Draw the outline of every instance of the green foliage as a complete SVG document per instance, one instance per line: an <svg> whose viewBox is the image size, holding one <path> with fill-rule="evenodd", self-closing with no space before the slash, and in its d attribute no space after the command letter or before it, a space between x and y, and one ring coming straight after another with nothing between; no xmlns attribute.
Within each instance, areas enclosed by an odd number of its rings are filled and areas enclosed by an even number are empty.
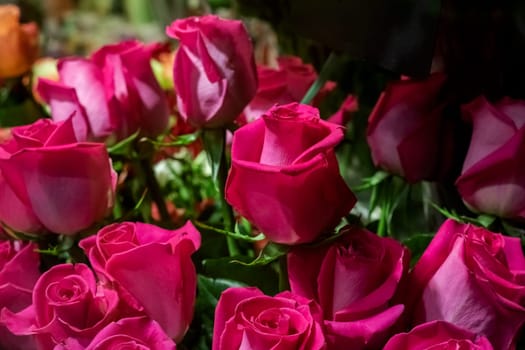
<svg viewBox="0 0 525 350"><path fill-rule="evenodd" d="M202 275L198 275L197 294L194 317L193 321L189 330L185 337L183 343L179 346L183 348L201 350L207 350L211 349L213 329L214 313L219 297L224 290L234 287L242 287L246 285L234 280L207 277Z"/></svg>

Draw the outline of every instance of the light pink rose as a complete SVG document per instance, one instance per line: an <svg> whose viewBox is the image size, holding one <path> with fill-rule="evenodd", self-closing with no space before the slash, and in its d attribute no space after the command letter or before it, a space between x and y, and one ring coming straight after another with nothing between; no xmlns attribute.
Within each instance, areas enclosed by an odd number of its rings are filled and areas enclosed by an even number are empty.
<svg viewBox="0 0 525 350"><path fill-rule="evenodd" d="M84 264L62 264L54 266L43 274L35 284L32 296L32 304L18 313L14 313L4 308L0 315L0 323L4 324L13 334L24 335L35 334L40 350L50 350L69 337L73 337L81 344L86 345L101 329L118 316L118 308L119 299L116 291L98 286L92 271Z"/></svg>
<svg viewBox="0 0 525 350"><path fill-rule="evenodd" d="M174 65L174 82L177 93L177 102L179 110L184 119L198 127L218 127L226 125L234 121L256 93L257 87L257 77L253 54L253 47L245 27L241 21L224 19L211 15L199 17L191 17L177 20L167 27L166 32L168 36L179 40L180 45L177 50Z"/></svg>
<svg viewBox="0 0 525 350"><path fill-rule="evenodd" d="M200 247L200 234L190 222L176 230L167 230L150 224L125 222L112 224L103 228L95 235L82 240L79 244L87 255L94 269L102 280L109 284L115 284L118 289L131 296L130 305L143 308L145 313L152 319L159 323L167 334L178 342L182 339L192 320L197 280L196 271L190 256Z"/></svg>
<svg viewBox="0 0 525 350"><path fill-rule="evenodd" d="M397 334L388 341L383 350L449 350L453 349L470 350L493 350L492 346L486 337L477 335L473 333L458 327L450 323L442 321L433 321L417 326L409 332Z"/></svg>
<svg viewBox="0 0 525 350"><path fill-rule="evenodd" d="M30 125L12 128L13 138L0 145L0 221L15 230L27 233L36 233L46 230L56 233L73 234L90 226L105 217L112 205L115 185L115 173L111 167L107 150L103 144L95 143L77 142L73 131L71 119L56 124L47 119L42 119Z"/></svg>
<svg viewBox="0 0 525 350"><path fill-rule="evenodd" d="M308 90L317 78L317 73L312 65L303 63L301 57L291 56L282 56L278 58L278 65L277 69L260 65L257 70L259 85L255 96L246 107L237 121L242 125L256 120L276 104L288 104L294 102L300 102ZM316 97L314 105L317 105L328 92L335 87L335 83L331 82L327 82L324 87L320 90Z"/></svg>
<svg viewBox="0 0 525 350"><path fill-rule="evenodd" d="M270 349L279 350L314 350L327 349L321 326L318 322L322 320L319 307L315 302L295 295L289 292L281 292L274 297L266 296L257 288L249 287L247 288L230 288L223 292L218 302L215 312L212 350L235 350L239 349L266 350Z"/></svg>
<svg viewBox="0 0 525 350"><path fill-rule="evenodd" d="M442 95L442 88L447 78L442 74L434 74L424 80L403 80L391 82L383 92L370 115L367 133L367 139L375 165L389 172L403 177L412 183L424 180L435 180L446 175L452 163L453 139L453 133L454 125L442 115L443 110L447 101Z"/></svg>
<svg viewBox="0 0 525 350"><path fill-rule="evenodd" d="M160 86L154 76L149 62L156 45L144 45L136 41L127 41L116 44L104 46L93 54L91 58L66 58L59 60L58 69L60 78L58 82L40 78L36 90L51 107L52 117L55 121L63 121L73 114L73 125L78 140L104 140L111 135L115 135L117 139L125 138L140 129L142 134L149 136L155 136L163 132L168 127L169 106Z"/></svg>
<svg viewBox="0 0 525 350"><path fill-rule="evenodd" d="M337 225L342 217L348 213L355 203L355 198L340 175L334 148L343 138L343 127L321 120L317 109L309 106L293 103L288 105L274 107L259 119L240 128L234 133L232 147L232 167L227 180L226 189L226 199L238 212L259 227L271 241L280 243L291 244L310 242Z"/></svg>
<svg viewBox="0 0 525 350"><path fill-rule="evenodd" d="M39 267L40 262L38 253L36 252L37 246L32 243L23 243L20 241L6 241L0 240L0 310L6 309L12 312L18 312L29 306L32 301L32 290L34 285L40 276ZM0 348L14 350L27 350L36 349L36 344L32 337L28 336L17 336L12 333L4 326L0 325Z"/></svg>
<svg viewBox="0 0 525 350"><path fill-rule="evenodd" d="M525 321L525 259L519 238L509 237L494 233L482 228L447 220L441 227L411 273L410 286L407 302L414 304L413 317L414 325L434 320L444 320L474 333L486 336L496 349L506 350L514 348L517 336Z"/></svg>
<svg viewBox="0 0 525 350"><path fill-rule="evenodd" d="M473 123L473 132L468 152L464 162L461 176L456 180L456 185L465 203L474 210L503 217L525 217L525 167L521 166L525 159L525 101L506 98L492 104L481 96L463 107L463 115Z"/></svg>
<svg viewBox="0 0 525 350"><path fill-rule="evenodd" d="M408 250L395 240L390 238L382 238L364 229L348 227L341 232L341 237L331 244L318 247L295 247L288 253L288 275L292 292L318 302L323 311L325 334L329 349L378 349L385 343L404 310L404 306L395 300L402 280L408 269Z"/></svg>

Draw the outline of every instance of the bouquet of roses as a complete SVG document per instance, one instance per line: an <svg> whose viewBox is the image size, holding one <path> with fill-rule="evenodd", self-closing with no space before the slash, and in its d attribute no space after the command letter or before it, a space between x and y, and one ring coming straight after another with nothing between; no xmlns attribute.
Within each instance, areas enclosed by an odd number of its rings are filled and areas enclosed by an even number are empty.
<svg viewBox="0 0 525 350"><path fill-rule="evenodd" d="M525 258L523 247L525 206L525 101L517 98L477 96L465 101L444 69L423 79L403 77L389 82L368 110L358 93L346 97L339 110L327 119L320 113L336 86L328 74L340 61L330 58L320 73L297 57L281 56L273 66L255 65L251 38L243 22L210 15L174 20L165 33L178 41L173 61L164 62L159 58L169 50L165 45L126 41L102 47L87 57L58 58L55 73L39 76L33 67L33 85L26 83L36 54L28 46L36 27L18 23L19 10L11 5L0 8L0 39L10 43L11 52L0 51L0 87L10 118L0 115L4 128L0 149L0 348L21 350L170 349L256 350L379 349L516 349L525 320ZM34 113L19 120L13 96L23 88ZM451 199L437 192L457 195Z"/></svg>

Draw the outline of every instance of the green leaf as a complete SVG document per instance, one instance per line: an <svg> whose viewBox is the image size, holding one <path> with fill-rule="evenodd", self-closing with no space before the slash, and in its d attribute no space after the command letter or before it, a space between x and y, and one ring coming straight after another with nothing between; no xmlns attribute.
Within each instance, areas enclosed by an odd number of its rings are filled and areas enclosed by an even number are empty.
<svg viewBox="0 0 525 350"><path fill-rule="evenodd" d="M241 261L248 263L252 258L245 256L236 256L232 258L228 257L224 257L212 259L206 259L202 261L203 271L207 276L237 281L244 284L257 287L267 294L274 294L278 292L279 277L273 265L260 265L252 266L240 265L234 262L234 260Z"/></svg>
<svg viewBox="0 0 525 350"><path fill-rule="evenodd" d="M129 155L131 151L130 149L137 138L140 132L139 130L136 132L112 146L108 147L108 153L111 155Z"/></svg>
<svg viewBox="0 0 525 350"><path fill-rule="evenodd" d="M265 235L261 233L256 236L253 236L239 232L232 232L217 228L208 225L198 221L194 221L195 226L221 234L239 240L241 240L249 242L255 242L260 241L265 239Z"/></svg>
<svg viewBox="0 0 525 350"><path fill-rule="evenodd" d="M360 191L368 189L372 187L375 187L391 176L392 175L388 173L383 171L377 171L375 174L370 177L362 179L362 184L354 189L356 191Z"/></svg>
<svg viewBox="0 0 525 350"><path fill-rule="evenodd" d="M221 162L223 156L225 141L225 130L221 128L216 129L204 129L202 132L202 137L205 149L208 155L212 171L212 178L214 182L217 182L218 175Z"/></svg>
<svg viewBox="0 0 525 350"><path fill-rule="evenodd" d="M43 117L41 110L39 109L34 101L30 99L26 99L21 104L11 105L0 108L0 127L11 127L30 124L34 122L41 117Z"/></svg>
<svg viewBox="0 0 525 350"><path fill-rule="evenodd" d="M34 251L38 253L47 255L54 256L58 257L61 253L58 246L53 246L53 247L46 249L35 249Z"/></svg>
<svg viewBox="0 0 525 350"><path fill-rule="evenodd" d="M207 277L202 275L198 275L198 301L202 306L202 304L212 307L207 310L213 310L215 307L222 292L229 288L241 287L245 287L246 285L237 281L221 278L217 278Z"/></svg>
<svg viewBox="0 0 525 350"><path fill-rule="evenodd" d="M152 139L147 138L146 141L158 147L177 147L186 146L191 144L195 142L198 138L200 134L200 131L198 131L193 133L181 135L175 136L177 137L172 138L172 141L166 142L157 141Z"/></svg>
<svg viewBox="0 0 525 350"><path fill-rule="evenodd" d="M486 214L482 214L477 217L476 220L482 227L488 228L495 222L496 218L495 216L490 215Z"/></svg>
<svg viewBox="0 0 525 350"><path fill-rule="evenodd" d="M416 234L402 241L402 243L410 249L411 253L411 266L413 266L419 259L427 247L430 243L434 236L434 234Z"/></svg>
<svg viewBox="0 0 525 350"><path fill-rule="evenodd" d="M289 247L285 245L279 244L273 242L269 242L263 249L260 253L257 258L252 261L248 263L238 260L231 261L245 266L249 266L266 265L271 263L287 253L289 249Z"/></svg>
<svg viewBox="0 0 525 350"><path fill-rule="evenodd" d="M301 101L302 104L310 104L321 88L325 86L326 83L334 72L341 64L338 56L333 51L324 63L318 76L304 96Z"/></svg>
<svg viewBox="0 0 525 350"><path fill-rule="evenodd" d="M252 231L252 225L246 218L242 217L237 221L235 225L235 233L245 236L249 236L253 237L251 233Z"/></svg>
<svg viewBox="0 0 525 350"><path fill-rule="evenodd" d="M139 213L139 212L146 197L149 189L145 188L140 197L134 207L128 212L123 215L116 218L107 224L109 224L112 222L121 222L126 221L132 219L135 214Z"/></svg>
<svg viewBox="0 0 525 350"><path fill-rule="evenodd" d="M451 219L455 220L459 222L464 222L460 216L453 210L449 210L445 208L441 208L441 207L434 203L430 203L430 205L445 217Z"/></svg>
<svg viewBox="0 0 525 350"><path fill-rule="evenodd" d="M199 274L197 278L197 295L195 307L194 319L181 345L177 343L177 348L189 349L211 349L213 329L214 315L215 308L222 292L227 289L233 287L243 287L246 286L237 282L225 279L216 279L204 276Z"/></svg>

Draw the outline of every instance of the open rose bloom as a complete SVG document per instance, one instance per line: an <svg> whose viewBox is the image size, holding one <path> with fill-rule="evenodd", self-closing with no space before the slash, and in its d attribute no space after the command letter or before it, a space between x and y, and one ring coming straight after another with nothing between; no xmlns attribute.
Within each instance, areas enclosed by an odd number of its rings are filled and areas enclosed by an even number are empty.
<svg viewBox="0 0 525 350"><path fill-rule="evenodd" d="M414 304L413 321L417 324L435 320L443 320L488 338L495 349L511 349L515 344L517 335L525 322L525 258L518 238L506 237L485 229L448 220L443 225L413 270L411 277L413 294L408 302Z"/></svg>

